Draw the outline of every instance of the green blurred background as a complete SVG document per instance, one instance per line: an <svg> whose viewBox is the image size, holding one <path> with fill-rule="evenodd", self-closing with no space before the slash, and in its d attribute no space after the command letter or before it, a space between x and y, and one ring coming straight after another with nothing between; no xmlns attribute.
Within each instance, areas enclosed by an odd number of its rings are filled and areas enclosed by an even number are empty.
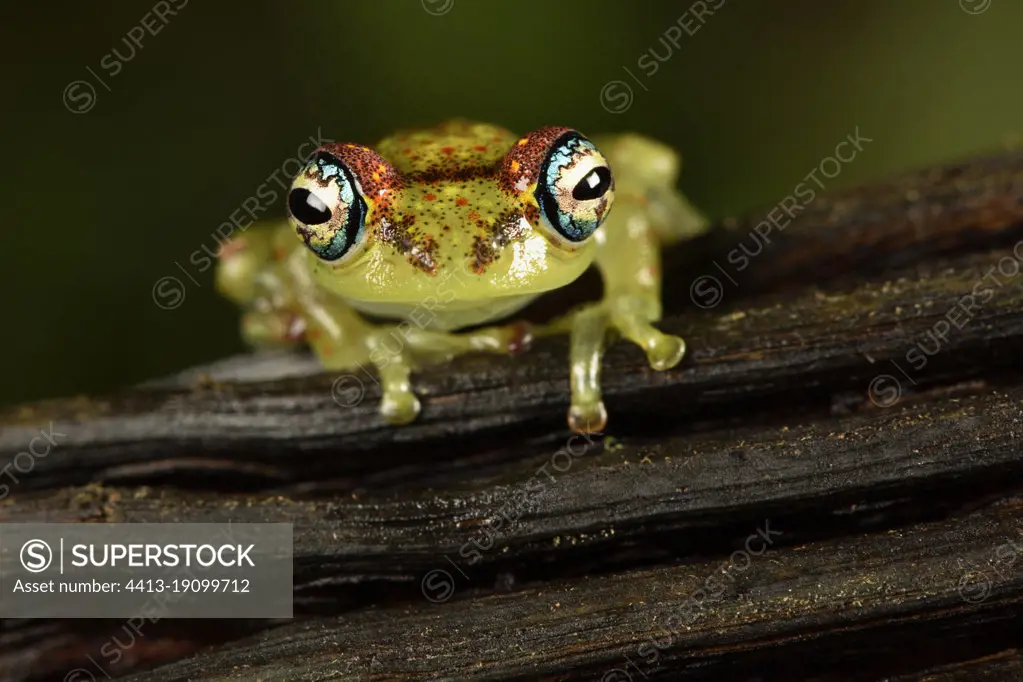
<svg viewBox="0 0 1023 682"><path fill-rule="evenodd" d="M3 306L0 403L108 390L239 351L236 311L212 289L212 269L201 273L188 257L203 246L217 248L212 232L318 129L332 139L372 142L394 129L459 116L497 122L519 132L549 124L571 125L586 133L633 128L670 142L686 157L682 187L709 215L720 216L778 202L855 128L874 141L830 184L843 187L901 169L1014 145L1022 130L1023 3L1012 0L726 1L701 24L690 9L694 3L644 0L397 0L270 2L191 0L164 24L146 19L154 31L113 76L109 53L132 54L122 40L154 6L147 2L23 3L6 7L2 30L5 71L3 207L6 213L0 261ZM602 105L601 91L613 79L631 84L634 97L628 109L614 114ZM171 311L154 304L154 284L175 275L184 285L184 301ZM663 58L672 53L649 77L637 63L651 49ZM680 21L696 33L671 32L679 47L659 40ZM622 106L619 85L607 105Z"/></svg>

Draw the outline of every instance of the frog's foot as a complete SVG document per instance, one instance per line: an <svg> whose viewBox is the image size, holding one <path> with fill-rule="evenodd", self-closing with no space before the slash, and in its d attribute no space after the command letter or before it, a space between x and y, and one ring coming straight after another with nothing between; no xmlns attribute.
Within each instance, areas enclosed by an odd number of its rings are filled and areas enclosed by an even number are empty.
<svg viewBox="0 0 1023 682"><path fill-rule="evenodd" d="M601 432L606 425L607 415L600 390L600 372L608 329L614 329L643 349L652 368L658 370L665 370L678 365L685 353L685 342L679 337L662 333L649 323L655 316L651 312L652 307L643 296L619 296L582 308L571 316L570 363L571 405L568 412L568 425L577 433Z"/></svg>
<svg viewBox="0 0 1023 682"><path fill-rule="evenodd" d="M417 417L421 410L421 404L411 387L412 358L405 347L395 350L389 346L388 339L393 346L393 338L391 330L386 328L378 328L367 334L366 343L370 353L370 358L377 370L380 380L382 394L379 409L380 416L389 423L397 425L409 423Z"/></svg>

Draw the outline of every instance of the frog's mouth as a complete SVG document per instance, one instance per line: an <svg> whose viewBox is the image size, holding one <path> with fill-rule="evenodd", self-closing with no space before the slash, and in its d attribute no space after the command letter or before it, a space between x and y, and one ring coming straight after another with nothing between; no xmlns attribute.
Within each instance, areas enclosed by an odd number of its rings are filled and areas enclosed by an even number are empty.
<svg viewBox="0 0 1023 682"><path fill-rule="evenodd" d="M446 302L432 297L416 302L371 302L348 299L347 303L361 313L368 316L388 320L406 321L423 329L431 329L435 331L449 331L503 319L512 315L526 306L540 294L523 294L476 300L461 300L457 299Z"/></svg>

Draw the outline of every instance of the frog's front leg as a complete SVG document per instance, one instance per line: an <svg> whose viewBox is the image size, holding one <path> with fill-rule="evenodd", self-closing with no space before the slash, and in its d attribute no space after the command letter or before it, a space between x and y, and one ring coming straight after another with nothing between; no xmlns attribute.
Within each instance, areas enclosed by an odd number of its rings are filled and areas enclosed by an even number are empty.
<svg viewBox="0 0 1023 682"><path fill-rule="evenodd" d="M306 338L327 369L350 370L370 363L379 377L382 395L379 411L383 419L393 424L403 424L413 421L421 411L421 404L411 385L411 372L428 365L446 362L460 355L472 352L515 354L526 350L532 342L531 326L522 322L484 328L465 333L451 333L423 329L406 320L390 325L371 325L341 300L306 300Z"/></svg>
<svg viewBox="0 0 1023 682"><path fill-rule="evenodd" d="M414 356L389 327L370 324L361 315L342 300L319 291L297 278L299 285L297 291L305 329L305 339L325 369L350 372L371 365L376 369L381 389L381 400L379 411L384 420L394 424L411 422L420 412L420 402L412 390L410 376L414 366Z"/></svg>
<svg viewBox="0 0 1023 682"><path fill-rule="evenodd" d="M383 393L380 414L388 421L398 424L411 422L420 413L420 404L413 391L409 380L411 371L427 365L447 362L460 355L473 352L485 352L503 354L516 354L527 349L532 341L532 330L528 324L521 322L485 328L461 334L428 330L403 322L392 328L377 326L369 336L370 360L376 367L381 378Z"/></svg>
<svg viewBox="0 0 1023 682"><path fill-rule="evenodd" d="M643 349L652 368L659 370L669 369L680 362L685 352L685 342L679 337L662 333L652 325L661 318L659 258L659 243L642 202L622 201L627 197L619 197L615 212L601 229L605 234L598 234L597 264L605 281L603 301L581 307L570 316L570 369L571 403L568 414L569 427L580 433L601 431L606 424L607 414L602 399L600 384L601 365L608 331L615 330Z"/></svg>
<svg viewBox="0 0 1023 682"><path fill-rule="evenodd" d="M675 189L680 163L678 155L666 145L639 135L629 134L605 137L600 143L616 173L615 207L595 235L597 246L596 263L604 280L604 295L601 302L582 307L550 328L570 332L570 369L571 403L568 415L569 427L578 432L600 431L604 428L607 417L601 394L600 379L601 365L608 331L614 330L643 349L652 368L664 371L680 363L686 348L682 338L660 332L653 325L662 315L660 257L661 245L697 234L707 228L707 220Z"/></svg>

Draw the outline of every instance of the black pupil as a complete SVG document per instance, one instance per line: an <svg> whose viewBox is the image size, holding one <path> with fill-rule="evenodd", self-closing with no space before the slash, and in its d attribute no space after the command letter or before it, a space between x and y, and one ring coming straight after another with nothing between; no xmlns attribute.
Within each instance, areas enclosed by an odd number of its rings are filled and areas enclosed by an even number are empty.
<svg viewBox="0 0 1023 682"><path fill-rule="evenodd" d="M308 190L303 188L296 188L289 194L288 203L291 214L305 225L316 225L328 222L331 217L331 213L321 200Z"/></svg>
<svg viewBox="0 0 1023 682"><path fill-rule="evenodd" d="M604 195L611 185L611 173L608 167L602 166L593 170L584 177L574 188L572 194L573 198L577 200L589 200L596 199Z"/></svg>

